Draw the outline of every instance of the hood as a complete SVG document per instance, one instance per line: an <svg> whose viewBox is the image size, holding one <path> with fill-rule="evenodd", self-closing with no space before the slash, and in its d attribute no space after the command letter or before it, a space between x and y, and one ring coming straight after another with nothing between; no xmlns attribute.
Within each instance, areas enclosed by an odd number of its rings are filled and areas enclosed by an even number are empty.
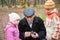
<svg viewBox="0 0 60 40"><path fill-rule="evenodd" d="M4 29L4 32L6 32L9 27L10 29L10 25L12 24L8 23Z"/></svg>

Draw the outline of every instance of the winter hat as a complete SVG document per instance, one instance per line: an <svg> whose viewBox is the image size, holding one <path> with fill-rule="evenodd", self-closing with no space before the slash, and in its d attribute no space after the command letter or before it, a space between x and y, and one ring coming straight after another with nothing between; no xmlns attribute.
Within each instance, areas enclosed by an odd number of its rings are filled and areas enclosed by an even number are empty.
<svg viewBox="0 0 60 40"><path fill-rule="evenodd" d="M49 1L46 1L45 6L45 8L54 8L55 7L55 3L51 0L47 0Z"/></svg>
<svg viewBox="0 0 60 40"><path fill-rule="evenodd" d="M16 20L20 19L20 16L16 13L13 12L8 15L9 16L9 20L10 22L14 22Z"/></svg>
<svg viewBox="0 0 60 40"><path fill-rule="evenodd" d="M33 8L26 8L23 13L25 17L26 16L33 16L35 12Z"/></svg>

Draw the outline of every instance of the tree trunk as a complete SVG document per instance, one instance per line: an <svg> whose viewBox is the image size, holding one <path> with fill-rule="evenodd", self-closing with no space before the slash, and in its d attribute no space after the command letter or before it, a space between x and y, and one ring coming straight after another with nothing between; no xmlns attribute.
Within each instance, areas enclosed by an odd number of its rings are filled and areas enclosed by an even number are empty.
<svg viewBox="0 0 60 40"><path fill-rule="evenodd" d="M11 3L12 0L6 0L6 3L8 7L11 7L12 6Z"/></svg>
<svg viewBox="0 0 60 40"><path fill-rule="evenodd" d="M34 0L34 8L36 5L36 0Z"/></svg>
<svg viewBox="0 0 60 40"><path fill-rule="evenodd" d="M59 0L59 4L60 4L60 0Z"/></svg>
<svg viewBox="0 0 60 40"><path fill-rule="evenodd" d="M30 1L28 0L27 1L27 5L29 8L30 5Z"/></svg>
<svg viewBox="0 0 60 40"><path fill-rule="evenodd" d="M5 0L1 0L2 7L3 7L5 2L3 1Z"/></svg>
<svg viewBox="0 0 60 40"><path fill-rule="evenodd" d="M16 8L17 2L16 0L12 0L11 2L13 3L11 3L13 7L14 5Z"/></svg>

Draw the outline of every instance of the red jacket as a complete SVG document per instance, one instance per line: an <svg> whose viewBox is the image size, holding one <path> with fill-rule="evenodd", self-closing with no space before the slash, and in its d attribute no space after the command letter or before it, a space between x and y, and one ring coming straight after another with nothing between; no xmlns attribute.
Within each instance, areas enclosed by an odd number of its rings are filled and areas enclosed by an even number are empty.
<svg viewBox="0 0 60 40"><path fill-rule="evenodd" d="M46 26L49 25L51 25L49 26L54 28L55 26L55 29L51 30L54 31L54 33L52 32L53 35L51 36L56 39L58 38L60 26L59 27L60 23L59 25L59 19L58 15L59 15L56 9L52 10L46 11L46 23L47 21ZM54 25L53 26L53 24L54 24ZM50 32L51 32L52 31L50 31Z"/></svg>

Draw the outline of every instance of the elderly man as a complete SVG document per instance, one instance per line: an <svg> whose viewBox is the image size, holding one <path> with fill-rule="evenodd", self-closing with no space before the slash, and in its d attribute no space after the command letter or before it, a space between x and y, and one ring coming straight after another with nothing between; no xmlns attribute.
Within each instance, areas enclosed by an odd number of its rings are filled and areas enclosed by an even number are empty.
<svg viewBox="0 0 60 40"><path fill-rule="evenodd" d="M35 12L33 8L26 8L23 13L25 17L21 20L18 26L18 27L20 34L20 38L23 40L46 40L45 36L46 38L46 30L42 19L38 17L35 16Z"/></svg>

